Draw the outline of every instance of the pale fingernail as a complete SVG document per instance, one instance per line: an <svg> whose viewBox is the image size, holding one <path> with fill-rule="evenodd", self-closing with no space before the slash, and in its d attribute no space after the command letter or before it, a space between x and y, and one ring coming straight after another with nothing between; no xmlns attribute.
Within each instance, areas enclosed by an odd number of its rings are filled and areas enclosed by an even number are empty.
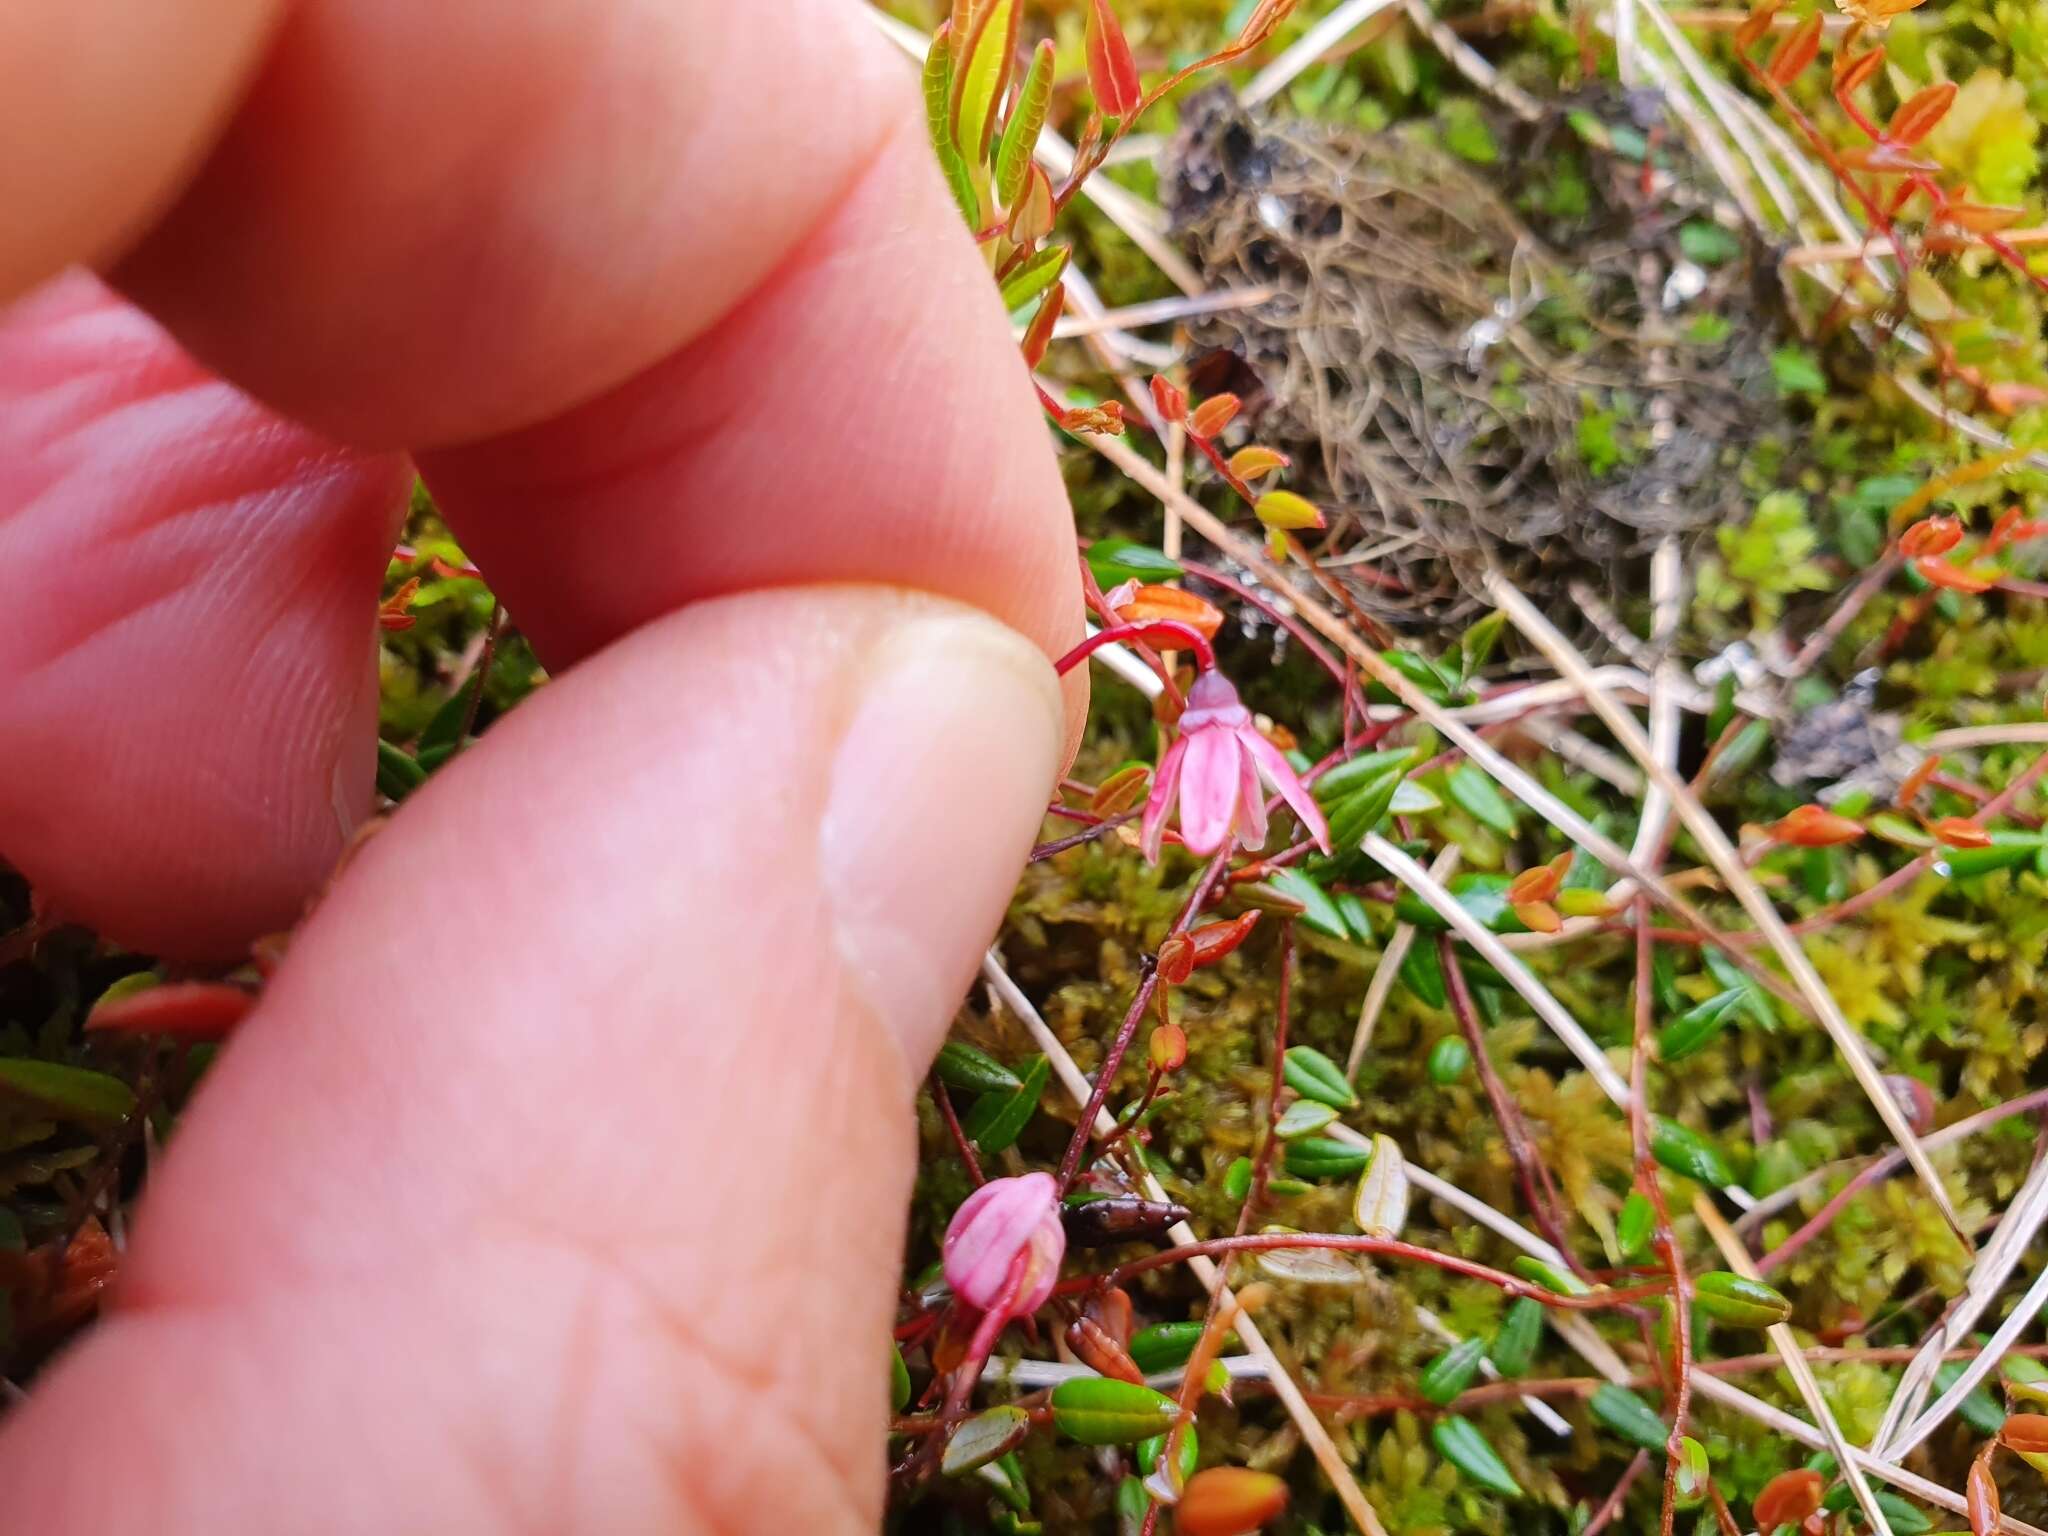
<svg viewBox="0 0 2048 1536"><path fill-rule="evenodd" d="M821 841L823 873L843 962L858 992L901 1042L913 1071L921 1072L936 1048L999 921L1056 782L1064 724L1058 682L1044 654L1019 634L981 614L956 610L907 622L873 649L859 675L860 701L837 748Z"/></svg>

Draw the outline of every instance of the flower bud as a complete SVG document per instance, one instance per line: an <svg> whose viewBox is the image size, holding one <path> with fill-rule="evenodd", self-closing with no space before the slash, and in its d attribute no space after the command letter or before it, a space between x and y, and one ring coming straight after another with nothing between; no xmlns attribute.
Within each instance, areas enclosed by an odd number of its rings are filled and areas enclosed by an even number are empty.
<svg viewBox="0 0 2048 1536"><path fill-rule="evenodd" d="M1162 1073L1170 1073L1178 1070L1187 1060L1188 1042L1184 1031L1178 1025L1164 1024L1154 1030L1148 1040L1148 1050L1152 1065Z"/></svg>
<svg viewBox="0 0 2048 1536"><path fill-rule="evenodd" d="M983 1185L960 1206L950 1223L943 1245L944 1273L957 1298L985 1311L1002 1300L1014 1267L1022 1261L1022 1276L1007 1309L1011 1315L1027 1315L1043 1305L1053 1290L1067 1242L1059 1217L1057 1184L1050 1174L1038 1170L1024 1175L995 1179Z"/></svg>

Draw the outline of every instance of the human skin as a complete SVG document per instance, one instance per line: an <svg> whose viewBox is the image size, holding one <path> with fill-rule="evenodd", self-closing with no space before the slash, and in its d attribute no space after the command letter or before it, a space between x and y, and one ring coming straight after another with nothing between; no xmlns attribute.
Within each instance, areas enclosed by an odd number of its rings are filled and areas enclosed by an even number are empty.
<svg viewBox="0 0 2048 1536"><path fill-rule="evenodd" d="M0 14L0 142L38 148L0 161L0 447L0 850L56 911L149 952L214 961L295 920L372 802L374 604L415 465L554 678L407 804L325 897L181 1124L142 1204L108 1313L0 1426L0 1527L41 1532L872 1531L881 1513L885 1355L914 1150L912 1096L1000 913L1086 703L1047 663L1081 633L1071 528L1050 445L983 265L926 157L914 81L849 0L301 0L81 0Z"/></svg>

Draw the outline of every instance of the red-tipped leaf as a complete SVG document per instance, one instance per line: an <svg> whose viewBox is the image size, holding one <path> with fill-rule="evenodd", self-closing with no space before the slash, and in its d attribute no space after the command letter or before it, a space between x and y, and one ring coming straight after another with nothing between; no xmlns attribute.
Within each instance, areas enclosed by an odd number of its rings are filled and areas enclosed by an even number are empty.
<svg viewBox="0 0 2048 1536"><path fill-rule="evenodd" d="M1127 118L1136 111L1143 97L1136 63L1121 26L1107 0L1091 0L1084 41L1089 82L1100 111L1107 117Z"/></svg>

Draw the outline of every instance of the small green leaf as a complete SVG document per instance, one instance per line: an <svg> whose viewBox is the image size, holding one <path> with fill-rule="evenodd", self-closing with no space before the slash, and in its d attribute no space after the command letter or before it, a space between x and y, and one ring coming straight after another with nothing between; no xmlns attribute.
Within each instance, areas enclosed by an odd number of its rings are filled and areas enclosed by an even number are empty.
<svg viewBox="0 0 2048 1536"><path fill-rule="evenodd" d="M1382 660L1433 702L1443 704L1450 703L1458 692L1457 682L1435 663L1418 653L1394 649L1380 652ZM1379 703L1397 702L1396 696L1382 684L1374 682L1367 684L1368 701Z"/></svg>
<svg viewBox="0 0 2048 1536"><path fill-rule="evenodd" d="M0 1058L0 1090L33 1102L59 1118L94 1127L107 1127L119 1123L135 1110L135 1095L126 1083L107 1074L53 1062L24 1058Z"/></svg>
<svg viewBox="0 0 2048 1536"><path fill-rule="evenodd" d="M1567 1269L1549 1263L1532 1255L1520 1255L1512 1261L1511 1268L1516 1274L1560 1295L1583 1296L1592 1294L1592 1288Z"/></svg>
<svg viewBox="0 0 2048 1536"><path fill-rule="evenodd" d="M948 1476L960 1476L999 1458L1019 1444L1028 1435L1031 1425L1030 1413L1017 1407L1005 1405L988 1409L961 1423L948 1440L941 1462L941 1472Z"/></svg>
<svg viewBox="0 0 2048 1536"><path fill-rule="evenodd" d="M2021 867L2033 859L2037 853L2048 846L2048 835L2019 829L1991 829L1992 845L1984 848L1966 849L1942 849L1938 860L1952 878L1962 878L1988 873L1995 870Z"/></svg>
<svg viewBox="0 0 2048 1536"><path fill-rule="evenodd" d="M1036 49L999 142L995 164L995 186L998 203L1006 209L1012 206L1022 188L1046 118L1053 81L1054 49L1050 40L1042 40Z"/></svg>
<svg viewBox="0 0 2048 1536"><path fill-rule="evenodd" d="M1499 147L1478 104L1468 97L1453 97L1442 103L1440 114L1444 147L1453 154L1474 164L1492 164L1499 159Z"/></svg>
<svg viewBox="0 0 2048 1536"><path fill-rule="evenodd" d="M1544 1322L1544 1306L1539 1302L1525 1296L1511 1303L1488 1353L1496 1369L1505 1377L1517 1377L1528 1370L1540 1341Z"/></svg>
<svg viewBox="0 0 2048 1536"><path fill-rule="evenodd" d="M1788 395L1826 393L1827 377L1815 355L1808 349L1798 346L1786 346L1776 350L1769 356L1772 373L1780 393Z"/></svg>
<svg viewBox="0 0 2048 1536"><path fill-rule="evenodd" d="M1349 1178L1363 1171L1370 1160L1370 1151L1345 1143L1317 1136L1290 1142L1285 1148L1284 1163L1289 1172L1303 1178L1316 1179Z"/></svg>
<svg viewBox="0 0 2048 1536"><path fill-rule="evenodd" d="M1874 1499L1895 1536L1924 1536L1933 1529L1933 1523L1921 1510L1901 1497L1885 1489L1873 1489ZM1845 1481L1832 1487L1822 1504L1825 1510L1835 1513L1851 1510L1854 1502L1854 1492Z"/></svg>
<svg viewBox="0 0 2048 1536"><path fill-rule="evenodd" d="M1694 1282L1695 1303L1699 1311L1716 1320L1737 1327L1766 1328L1786 1320L1791 1315L1791 1302L1767 1283L1724 1271L1711 1271L1699 1275Z"/></svg>
<svg viewBox="0 0 2048 1536"><path fill-rule="evenodd" d="M976 12L952 88L949 115L951 142L971 169L986 164L992 144L997 106L1013 68L1020 15L1019 0L986 0Z"/></svg>
<svg viewBox="0 0 2048 1536"><path fill-rule="evenodd" d="M1151 583L1170 581L1184 573L1180 564L1157 549L1128 539L1110 538L1093 541L1085 552L1085 560L1099 585L1106 590L1129 580Z"/></svg>
<svg viewBox="0 0 2048 1536"><path fill-rule="evenodd" d="M1986 1436L1996 1436L2003 1428L2006 1415L1994 1394L1980 1386L1967 1393L1958 1406L1958 1412L1971 1427ZM1937 1394L1946 1392L1967 1367L1963 1361L1952 1361L1944 1364L1936 1372L1934 1383Z"/></svg>
<svg viewBox="0 0 2048 1536"><path fill-rule="evenodd" d="M427 780L426 770L409 754L394 744L380 739L377 744L376 786L379 792L394 802L400 802Z"/></svg>
<svg viewBox="0 0 2048 1536"><path fill-rule="evenodd" d="M471 704L483 682L483 675L480 669L440 706L417 742L417 752L422 763L430 765L445 761L462 743L464 728L470 717Z"/></svg>
<svg viewBox="0 0 2048 1536"><path fill-rule="evenodd" d="M1459 763L1448 776L1447 787L1452 801L1483 824L1504 837L1513 837L1517 833L1518 823L1514 810L1490 777L1474 763L1466 761Z"/></svg>
<svg viewBox="0 0 2048 1536"><path fill-rule="evenodd" d="M1274 1134L1284 1142L1308 1135L1325 1127L1337 1118L1338 1111L1333 1106L1308 1099L1301 1099L1289 1105L1276 1124Z"/></svg>
<svg viewBox="0 0 2048 1536"><path fill-rule="evenodd" d="M1454 876L1445 886L1456 901L1481 925L1494 932L1520 932L1524 927L1514 915L1507 899L1507 892L1513 877L1498 872L1470 872ZM1449 924L1416 893L1404 889L1396 899L1395 912L1398 918L1428 932L1447 931Z"/></svg>
<svg viewBox="0 0 2048 1536"><path fill-rule="evenodd" d="M1274 1278L1305 1285L1356 1286L1365 1282L1365 1273L1347 1253L1325 1247L1301 1247L1260 1250L1255 1253L1254 1261L1261 1270ZM1274 1223L1260 1229L1262 1234L1301 1235L1297 1229Z"/></svg>
<svg viewBox="0 0 2048 1536"><path fill-rule="evenodd" d="M1390 814L1404 816L1426 815L1441 810L1443 802L1426 787L1410 779L1402 779L1396 784L1389 808Z"/></svg>
<svg viewBox="0 0 2048 1536"><path fill-rule="evenodd" d="M1728 1024L1733 1010L1745 1002L1746 994L1741 988L1729 988L1686 1010L1659 1031L1655 1041L1658 1058L1668 1064L1681 1060L1702 1050L1716 1038Z"/></svg>
<svg viewBox="0 0 2048 1536"><path fill-rule="evenodd" d="M1496 609L1480 619L1466 629L1460 640L1462 680L1468 684L1490 661L1506 625L1506 610Z"/></svg>
<svg viewBox="0 0 2048 1536"><path fill-rule="evenodd" d="M1010 1536L1038 1536L1043 1527L1035 1522L1020 1522L1015 1517L1028 1515L1030 1511L1030 1494L1021 1462L1013 1449L979 1470L981 1476L1009 1509L998 1516L998 1531Z"/></svg>
<svg viewBox="0 0 2048 1536"><path fill-rule="evenodd" d="M1774 1032L1778 1021L1769 993L1758 980L1740 967L1718 948L1709 947L1703 952L1706 966L1723 988L1737 990L1741 995L1741 1007L1760 1028Z"/></svg>
<svg viewBox="0 0 2048 1536"><path fill-rule="evenodd" d="M1323 1053L1307 1046L1296 1046L1288 1048L1283 1061L1283 1080L1300 1095L1344 1110L1356 1108L1360 1101L1341 1068Z"/></svg>
<svg viewBox="0 0 2048 1536"><path fill-rule="evenodd" d="M1660 946L1653 952L1652 969L1652 992L1658 1009L1666 1013L1680 1012L1687 1006L1685 998L1676 986L1676 960L1670 948Z"/></svg>
<svg viewBox="0 0 2048 1536"><path fill-rule="evenodd" d="M1657 1161L1672 1171L1714 1187L1723 1187L1733 1182L1733 1173L1719 1149L1703 1137L1677 1122L1661 1116L1653 1116L1651 1132L1651 1151Z"/></svg>
<svg viewBox="0 0 2048 1536"><path fill-rule="evenodd" d="M900 1347L891 1343L890 1406L893 1413L901 1413L912 1397L912 1383Z"/></svg>
<svg viewBox="0 0 2048 1536"><path fill-rule="evenodd" d="M1128 1352L1141 1371L1149 1374L1180 1368L1190 1358L1204 1328L1201 1319L1154 1324L1141 1330L1132 1337Z"/></svg>
<svg viewBox="0 0 2048 1536"><path fill-rule="evenodd" d="M1233 1161L1226 1169L1223 1182L1223 1189L1226 1197L1234 1201L1241 1202L1249 1195L1254 1170L1251 1158L1241 1156Z"/></svg>
<svg viewBox="0 0 2048 1536"><path fill-rule="evenodd" d="M1404 1226L1410 1199L1410 1187L1405 1156L1397 1143L1384 1134L1374 1134L1371 1160L1361 1177L1354 1200L1354 1217L1361 1231L1367 1236L1388 1238L1397 1237Z"/></svg>
<svg viewBox="0 0 2048 1536"><path fill-rule="evenodd" d="M1179 1410L1175 1400L1147 1387L1105 1377L1084 1377L1065 1380L1055 1387L1051 1396L1054 1426L1069 1438L1086 1445L1133 1444L1169 1430Z"/></svg>
<svg viewBox="0 0 2048 1536"><path fill-rule="evenodd" d="M1522 1490L1503 1461L1475 1424L1461 1416L1447 1415L1431 1426L1432 1441L1441 1456L1467 1478L1502 1496L1516 1498L1522 1496Z"/></svg>
<svg viewBox="0 0 2048 1536"><path fill-rule="evenodd" d="M948 1087L976 1093L1014 1092L1022 1088L1024 1082L1013 1071L981 1050L963 1041L949 1041L940 1049L934 1066L940 1078Z"/></svg>
<svg viewBox="0 0 2048 1536"><path fill-rule="evenodd" d="M1654 1229L1655 1213L1652 1202L1638 1191L1631 1191L1624 1202L1616 1227L1616 1243L1619 1256L1625 1261L1631 1261L1641 1257L1646 1251Z"/></svg>
<svg viewBox="0 0 2048 1536"><path fill-rule="evenodd" d="M1439 1405L1447 1405L1469 1387L1486 1352L1484 1340L1469 1338L1457 1343L1431 1361L1418 1379L1418 1389L1425 1399Z"/></svg>
<svg viewBox="0 0 2048 1536"><path fill-rule="evenodd" d="M1731 670L1724 674L1716 686L1712 708L1707 721L1706 738L1709 743L1717 741L1734 718L1738 689L1735 673Z"/></svg>
<svg viewBox="0 0 2048 1536"><path fill-rule="evenodd" d="M1050 1062L1040 1055L1027 1067L1019 1087L1014 1091L985 1093L976 1101L963 1126L965 1133L981 1153L990 1154L1002 1151L1014 1144L1036 1111L1049 1077Z"/></svg>
<svg viewBox="0 0 2048 1536"><path fill-rule="evenodd" d="M1695 1438L1681 1437L1679 1455L1672 1469L1674 1505L1679 1508L1693 1508L1705 1498L1710 1476L1710 1464L1706 1450Z"/></svg>
<svg viewBox="0 0 2048 1536"><path fill-rule="evenodd" d="M1069 249L1065 246L1055 245L1043 248L1018 268L1001 287L1001 299L1005 310L1014 312L1036 301L1062 276L1069 257Z"/></svg>
<svg viewBox="0 0 2048 1536"><path fill-rule="evenodd" d="M1134 1476L1126 1476L1118 1485L1116 1503L1121 1533L1130 1533L1139 1530L1151 1506L1151 1500L1141 1480Z"/></svg>
<svg viewBox="0 0 2048 1536"><path fill-rule="evenodd" d="M943 175L965 222L973 229L981 224L979 200L966 164L953 142L950 120L950 103L952 83L952 49L948 38L936 38L927 59L923 79L929 137Z"/></svg>
<svg viewBox="0 0 2048 1536"><path fill-rule="evenodd" d="M1278 871L1270 877L1269 883L1284 895L1302 906L1301 921L1309 928L1340 940L1352 938L1341 911L1329 895L1313 877L1298 868L1289 867Z"/></svg>
<svg viewBox="0 0 2048 1536"><path fill-rule="evenodd" d="M1416 998L1427 1006L1438 1009L1446 1008L1448 993L1436 944L1426 940L1412 944L1403 958L1400 971L1400 980Z"/></svg>
<svg viewBox="0 0 2048 1536"><path fill-rule="evenodd" d="M141 970L122 976L107 986L94 1001L90 1012L161 985L164 978L155 970Z"/></svg>
<svg viewBox="0 0 2048 1536"><path fill-rule="evenodd" d="M1133 1459L1140 1472L1148 1475L1154 1470L1165 1447L1167 1435L1161 1434L1142 1440L1134 1450ZM1180 1482L1184 1484L1194 1473L1199 1455L1197 1434L1194 1425L1190 1424L1181 1442L1178 1469Z"/></svg>
<svg viewBox="0 0 2048 1536"><path fill-rule="evenodd" d="M1432 1081L1441 1086L1450 1086L1463 1078L1472 1065L1472 1055L1467 1041L1462 1036L1445 1036L1438 1041L1431 1051L1427 1061L1427 1071Z"/></svg>
<svg viewBox="0 0 2048 1536"><path fill-rule="evenodd" d="M1736 778L1755 764L1771 741L1771 729L1768 720L1751 719L1737 734L1715 759L1712 768L1711 778L1716 781Z"/></svg>
<svg viewBox="0 0 2048 1536"><path fill-rule="evenodd" d="M1411 749L1360 754L1326 772L1314 785L1314 795L1328 817L1333 848L1354 849L1366 834L1376 829L1389 813L1414 754Z"/></svg>
<svg viewBox="0 0 2048 1536"><path fill-rule="evenodd" d="M1687 258L1704 267L1720 266L1738 258L1742 252L1741 240L1736 234L1715 223L1695 218L1683 224L1679 231L1680 250Z"/></svg>
<svg viewBox="0 0 2048 1536"><path fill-rule="evenodd" d="M1638 1447L1654 1451L1663 1449L1669 1437L1669 1429L1658 1413L1642 1398L1628 1388L1610 1382L1601 1384L1589 1402L1590 1411L1597 1421Z"/></svg>

